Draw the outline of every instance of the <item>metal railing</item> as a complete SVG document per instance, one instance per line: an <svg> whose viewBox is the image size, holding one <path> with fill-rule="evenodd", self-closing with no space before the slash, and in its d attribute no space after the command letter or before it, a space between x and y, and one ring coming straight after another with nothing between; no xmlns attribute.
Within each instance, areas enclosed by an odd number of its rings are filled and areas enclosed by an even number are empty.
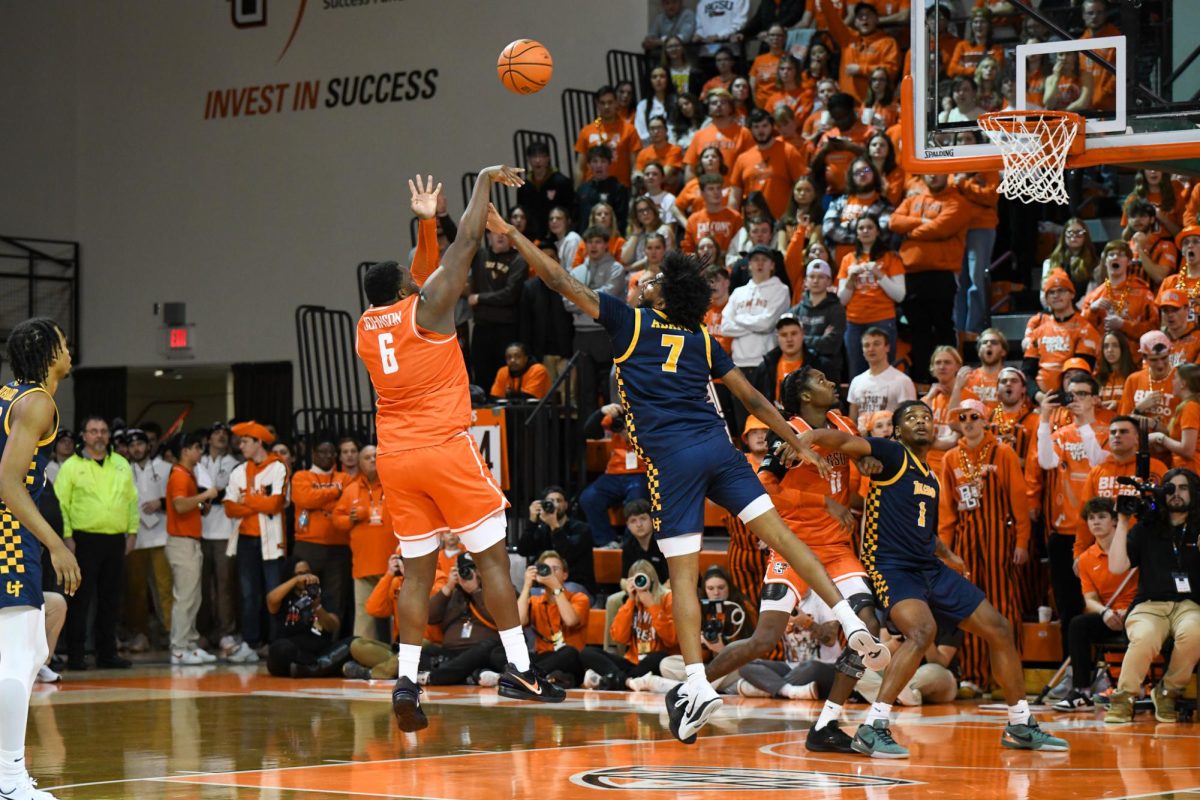
<svg viewBox="0 0 1200 800"><path fill-rule="evenodd" d="M595 92L568 88L563 90L561 100L566 148L566 164L569 177L575 179L575 170L574 144L582 128L596 119Z"/></svg>
<svg viewBox="0 0 1200 800"><path fill-rule="evenodd" d="M74 241L0 235L0 346L4 345L12 328L29 317L42 316L53 318L66 334L75 361L81 361L81 344L79 336L79 320L80 310L78 284L80 257L80 244Z"/></svg>
<svg viewBox="0 0 1200 800"><path fill-rule="evenodd" d="M562 162L559 156L557 137L550 133L523 129L519 129L513 134L514 164L528 169L525 153L526 148L533 142L545 142L550 152L552 166L562 171Z"/></svg>
<svg viewBox="0 0 1200 800"><path fill-rule="evenodd" d="M304 424L296 429L310 435L317 432L350 433L367 438L373 431L373 407L370 388L355 354L355 321L348 312L304 304L296 309L296 328L302 398L302 407L295 420ZM319 426L331 423L336 424L331 429Z"/></svg>

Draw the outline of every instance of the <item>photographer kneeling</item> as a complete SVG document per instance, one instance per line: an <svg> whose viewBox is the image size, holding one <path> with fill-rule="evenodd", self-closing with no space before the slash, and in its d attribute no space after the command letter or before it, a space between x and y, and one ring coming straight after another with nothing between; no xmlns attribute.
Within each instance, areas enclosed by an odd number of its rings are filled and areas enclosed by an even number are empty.
<svg viewBox="0 0 1200 800"><path fill-rule="evenodd" d="M450 569L447 582L430 598L429 623L441 628L443 636L442 644L423 647L418 683L437 685L465 684L468 677L480 670L490 668L492 651L501 645L496 625L485 605L481 577L470 554L465 552L458 555L455 566Z"/></svg>
<svg viewBox="0 0 1200 800"><path fill-rule="evenodd" d="M267 661L270 674L277 677L312 678L340 675L343 663L350 658L350 641L335 644L335 638L340 626L339 617L323 608L320 580L312 571L307 561L297 560L293 567L293 577L272 590L266 597L266 605L271 614L280 616L282 636L270 644Z"/></svg>
<svg viewBox="0 0 1200 800"><path fill-rule="evenodd" d="M1153 688L1152 698L1158 722L1177 722L1176 703L1200 659L1200 606L1196 601L1200 580L1200 554L1197 550L1197 535L1200 531L1200 479L1188 469L1169 469L1161 487L1141 487L1141 498L1118 498L1118 524L1109 553L1109 571L1118 576L1132 567L1139 568L1137 593L1124 624L1129 643L1105 723L1125 723L1133 721L1133 700L1152 662L1169 636L1174 638L1174 647L1163 680ZM1135 512L1139 520L1130 529L1130 519Z"/></svg>

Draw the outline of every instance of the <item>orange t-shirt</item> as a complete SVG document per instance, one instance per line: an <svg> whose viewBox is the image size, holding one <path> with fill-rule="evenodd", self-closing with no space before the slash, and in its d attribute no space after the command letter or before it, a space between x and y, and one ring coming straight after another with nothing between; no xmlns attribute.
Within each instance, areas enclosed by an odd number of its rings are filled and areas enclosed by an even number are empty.
<svg viewBox="0 0 1200 800"><path fill-rule="evenodd" d="M1115 372L1111 372L1107 380L1100 387L1100 399L1101 403L1114 403L1113 410L1119 407L1124 391L1125 382L1128 376L1123 376Z"/></svg>
<svg viewBox="0 0 1200 800"><path fill-rule="evenodd" d="M1174 393L1174 369L1170 371L1166 377L1160 380L1155 380L1150 377L1148 368L1133 373L1126 381L1122 397L1118 405L1118 413L1124 415L1134 413L1134 408L1149 394L1156 392L1161 394L1160 402L1144 416L1157 418L1159 422L1158 430L1164 431L1180 400Z"/></svg>
<svg viewBox="0 0 1200 800"><path fill-rule="evenodd" d="M635 164L636 172L643 172L646 166L653 162L658 162L666 169L673 169L679 171L683 170L683 150L677 145L668 142L661 145L650 145L644 148L638 153Z"/></svg>
<svg viewBox="0 0 1200 800"><path fill-rule="evenodd" d="M577 137L575 152L585 157L588 150L593 146L602 145L608 146L612 152L613 158L610 174L627 187L631 185L631 169L635 158L642 145L635 128L629 121L619 117L608 124L598 120L584 126ZM585 167L582 182L591 179L590 168Z"/></svg>
<svg viewBox="0 0 1200 800"><path fill-rule="evenodd" d="M1172 340L1169 352L1169 362L1173 368L1186 363L1200 363L1200 329L1193 328L1177 339Z"/></svg>
<svg viewBox="0 0 1200 800"><path fill-rule="evenodd" d="M729 176L730 184L740 187L743 199L753 191L761 191L773 216L778 218L786 211L793 186L798 178L808 173L808 168L796 148L775 138L765 150L757 146L750 148L738 156Z"/></svg>
<svg viewBox="0 0 1200 800"><path fill-rule="evenodd" d="M732 168L737 157L755 145L753 138L748 130L735 122L733 120L723 128L719 128L714 124L707 125L695 133L684 157L685 164L698 172L700 154L710 145L718 148L728 169Z"/></svg>
<svg viewBox="0 0 1200 800"><path fill-rule="evenodd" d="M1039 362L1037 382L1042 391L1058 390L1062 375L1062 365L1069 359L1075 356L1097 357L1102 337L1090 323L1080 315L1073 313L1068 319L1060 321L1050 314L1036 314L1029 322L1026 329L1026 338L1030 340L1030 345L1024 352L1025 357L1036 357Z"/></svg>
<svg viewBox="0 0 1200 800"><path fill-rule="evenodd" d="M1200 320L1200 276L1192 277L1185 270L1169 275L1164 279L1158 290L1156 301L1161 300L1162 294L1168 290L1173 289L1179 291L1189 298L1188 311L1188 320L1190 325L1196 325ZM1192 191L1194 196L1200 196L1200 189Z"/></svg>
<svg viewBox="0 0 1200 800"><path fill-rule="evenodd" d="M896 318L896 304L880 287L874 276L861 273L855 278L855 289L850 301L845 307L847 320L856 324L862 324L890 320ZM903 262L895 252L888 250L875 262L880 273L887 278L905 274ZM838 284L845 280L849 280L849 269L853 264L870 260L869 256L850 253L841 262L837 277Z"/></svg>
<svg viewBox="0 0 1200 800"><path fill-rule="evenodd" d="M626 242L625 238L619 235L614 235L609 239L608 248L609 252L619 264L621 252ZM579 266L583 264L587 256L587 247L586 242L581 241L577 247L571 266Z"/></svg>
<svg viewBox="0 0 1200 800"><path fill-rule="evenodd" d="M935 437L941 439L950 433L949 394L942 392L932 398L928 403L933 414ZM941 474L946 455L948 451L931 448L926 455L926 462L936 476Z"/></svg>
<svg viewBox="0 0 1200 800"><path fill-rule="evenodd" d="M1042 486L1047 486L1049 506L1044 516L1048 531L1074 537L1079 527L1081 509L1089 497L1085 492L1085 486L1092 467L1086 456L1078 428L1072 423L1053 431L1052 440L1060 462L1057 468L1043 471L1036 456L1036 435L1026 459L1025 470L1029 504L1040 507ZM1091 426L1100 445L1104 448L1108 439L1108 428L1097 423Z"/></svg>
<svg viewBox="0 0 1200 800"><path fill-rule="evenodd" d="M852 489L850 459L843 453L816 446L815 451L822 456L830 468L829 477L824 479L814 465L802 464L789 469L783 478L779 479L769 472L760 472L759 477L779 512L794 534L811 547L825 546L851 543L851 536L842 525L826 511L825 497L830 497L848 508ZM826 416L834 428L857 436L857 430L850 419L830 410ZM811 426L798 416L788 421L800 434L812 430Z"/></svg>
<svg viewBox="0 0 1200 800"><path fill-rule="evenodd" d="M952 78L957 77L966 77L973 78L979 62L986 56L991 56L1003 70L1004 60L1003 48L998 45L993 45L989 48L982 45L973 44L966 40L962 40L956 46L946 70L947 75Z"/></svg>
<svg viewBox="0 0 1200 800"><path fill-rule="evenodd" d="M1177 273L1180 253L1172 238L1168 236L1161 230L1156 230L1148 233L1145 244L1141 245L1135 240L1130 240L1130 247L1133 252L1134 258L1130 266L1130 276L1148 279L1141 261L1141 257L1144 252L1152 262L1160 266L1167 275Z"/></svg>
<svg viewBox="0 0 1200 800"><path fill-rule="evenodd" d="M722 253L726 253L732 240L744 222L741 214L727 207L723 207L713 214L703 208L689 216L684 239L680 246L681 251L691 254L695 253L697 244L701 238L707 236L713 239Z"/></svg>
<svg viewBox="0 0 1200 800"><path fill-rule="evenodd" d="M1113 599L1128 573L1113 576L1108 567L1108 554L1102 550L1098 543L1094 543L1078 556L1077 570L1083 594L1096 593L1101 603L1109 604L1114 611L1122 611L1128 608L1132 603L1137 591L1138 582L1135 578L1127 581L1120 595Z"/></svg>
<svg viewBox="0 0 1200 800"><path fill-rule="evenodd" d="M170 536L201 539L202 515L199 507L184 513L176 512L173 499L179 497L194 497L200 493L193 473L177 464L172 466L168 480L166 493L167 531Z"/></svg>
<svg viewBox="0 0 1200 800"><path fill-rule="evenodd" d="M763 108L773 115L781 106L785 106L791 110L796 118L803 119L809 111L804 88L799 86L792 89L781 89L772 92Z"/></svg>
<svg viewBox="0 0 1200 800"><path fill-rule="evenodd" d="M455 334L440 334L418 328L415 315L421 295L413 294L389 306L368 309L360 318L357 329L356 351L366 367L377 395L376 425L378 441L378 454L382 456L409 450L438 446L469 429L471 421L469 382L464 360Z"/></svg>
<svg viewBox="0 0 1200 800"><path fill-rule="evenodd" d="M843 194L846 190L846 175L850 165L859 156L847 149L829 150L825 157L826 173L824 177L829 195ZM864 125L857 118L851 127L844 131L836 127L829 128L815 143L814 153L820 150L826 141L835 138L844 138L864 147L869 139L876 132L875 128Z"/></svg>
<svg viewBox="0 0 1200 800"><path fill-rule="evenodd" d="M530 598L528 612L530 622L535 631L535 654L552 652L554 648L553 633L561 631L565 644L581 651L586 645L587 622L590 609L590 605L587 594L582 592L568 592L564 590L564 594L579 619L579 624L573 628L567 628L563 625L560 611L557 606L557 600L548 592Z"/></svg>
<svg viewBox="0 0 1200 800"><path fill-rule="evenodd" d="M1166 431L1169 437L1176 440L1181 440L1182 432L1186 430L1197 430L1200 437L1200 402L1190 401L1181 404L1171 418ZM1171 453L1171 462L1173 467L1188 469L1200 476L1200 442L1199 440L1191 458Z"/></svg>
<svg viewBox="0 0 1200 800"><path fill-rule="evenodd" d="M767 52L759 55L754 59L749 71L750 77L755 81L755 91L754 98L756 106L760 108L768 108L767 101L775 90L777 77L777 73L780 57Z"/></svg>
<svg viewBox="0 0 1200 800"><path fill-rule="evenodd" d="M683 212L685 216L689 216L704 207L702 196L697 178L692 178L685 184L676 198L675 205ZM729 175L722 176L725 183L722 189L722 205L727 204L730 190Z"/></svg>
<svg viewBox="0 0 1200 800"><path fill-rule="evenodd" d="M775 397L779 398L781 394L781 387L783 379L790 373L803 367L804 363L803 355L802 353L799 359L793 360L786 359L781 357L777 363L776 372L775 393Z"/></svg>
<svg viewBox="0 0 1200 800"><path fill-rule="evenodd" d="M1080 303L1081 313L1098 331L1104 328L1105 319L1112 314L1124 322L1119 330L1129 341L1131 351L1136 351L1138 342L1143 333L1159 328L1159 312L1154 303L1154 295L1144 280L1130 276L1120 286L1114 287L1108 282L1102 283L1086 295ZM1092 310L1092 303L1105 299L1112 305L1111 310L1100 308Z"/></svg>
<svg viewBox="0 0 1200 800"><path fill-rule="evenodd" d="M724 304L720 305L711 305L705 317L704 323L706 328L710 331L718 330L720 326ZM711 334L712 338L717 341L727 354L731 354L732 341L732 337Z"/></svg>
<svg viewBox="0 0 1200 800"><path fill-rule="evenodd" d="M1127 461L1119 462L1112 455L1107 461L1091 469L1078 499L1081 505L1094 497L1115 498L1119 496L1134 496L1138 493L1134 488L1117 482L1119 477L1135 477L1137 458L1131 456ZM1080 514L1075 539L1074 554L1077 558L1095 541L1087 526L1085 518ZM1149 482L1159 484L1167 469L1164 463L1155 457L1150 459Z"/></svg>
<svg viewBox="0 0 1200 800"><path fill-rule="evenodd" d="M533 363L528 365L524 373L513 379L507 365L499 368L490 392L493 397L504 398L510 392L526 394L541 399L548 393L551 381L548 372L542 364Z"/></svg>
<svg viewBox="0 0 1200 800"><path fill-rule="evenodd" d="M983 403L990 415L999 404L998 391L998 382L999 370L993 375L989 375L982 366L975 369L970 373L961 390L961 399L976 399Z"/></svg>

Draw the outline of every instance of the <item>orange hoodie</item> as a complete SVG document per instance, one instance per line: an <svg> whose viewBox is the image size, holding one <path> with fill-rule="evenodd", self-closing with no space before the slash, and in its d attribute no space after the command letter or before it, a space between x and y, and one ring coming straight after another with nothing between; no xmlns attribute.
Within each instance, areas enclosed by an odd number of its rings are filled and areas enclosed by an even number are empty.
<svg viewBox="0 0 1200 800"><path fill-rule="evenodd" d="M345 487L352 481L349 475L336 471L325 473L309 469L297 472L292 479L292 500L295 508L296 524L296 540L315 544L344 546L349 544L348 530L340 531L334 527L332 517L334 508Z"/></svg>
<svg viewBox="0 0 1200 800"><path fill-rule="evenodd" d="M924 193L907 196L891 216L889 226L891 231L904 237L899 249L899 253L908 274L930 271L957 271L961 269L967 227L971 220L971 213L966 201L958 190L951 186L937 194Z"/></svg>

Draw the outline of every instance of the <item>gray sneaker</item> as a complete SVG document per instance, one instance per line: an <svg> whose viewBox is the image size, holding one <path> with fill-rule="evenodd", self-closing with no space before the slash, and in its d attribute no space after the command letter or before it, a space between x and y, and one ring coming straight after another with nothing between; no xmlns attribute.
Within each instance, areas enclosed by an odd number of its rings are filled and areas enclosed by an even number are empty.
<svg viewBox="0 0 1200 800"><path fill-rule="evenodd" d="M1006 726L1002 735L1001 743L1003 747L1011 749L1019 749L1057 751L1067 751L1069 746L1066 740L1051 735L1041 730L1032 714L1025 724L1010 724Z"/></svg>
<svg viewBox="0 0 1200 800"><path fill-rule="evenodd" d="M909 751L895 742L890 732L890 724L888 720L876 720L869 726L865 724L860 725L852 742L851 746L854 751L873 758L902 759L909 757Z"/></svg>
<svg viewBox="0 0 1200 800"><path fill-rule="evenodd" d="M1181 697L1183 691L1168 689L1161 680L1152 690L1151 697L1157 722L1170 723L1178 722L1177 700Z"/></svg>

